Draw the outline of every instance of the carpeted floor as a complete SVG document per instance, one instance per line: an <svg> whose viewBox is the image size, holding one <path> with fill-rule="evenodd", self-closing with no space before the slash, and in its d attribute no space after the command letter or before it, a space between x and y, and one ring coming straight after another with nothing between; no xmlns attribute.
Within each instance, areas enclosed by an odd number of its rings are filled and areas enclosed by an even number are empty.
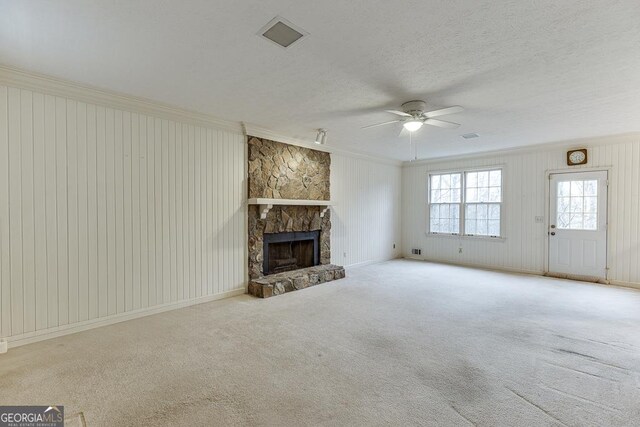
<svg viewBox="0 0 640 427"><path fill-rule="evenodd" d="M266 300L243 296L157 315L17 348L0 357L0 404L64 404L67 414L82 412L88 426L218 425L339 426L377 425L598 426L640 425L640 291L531 276L491 272L406 260L397 260L347 271L349 278Z"/></svg>

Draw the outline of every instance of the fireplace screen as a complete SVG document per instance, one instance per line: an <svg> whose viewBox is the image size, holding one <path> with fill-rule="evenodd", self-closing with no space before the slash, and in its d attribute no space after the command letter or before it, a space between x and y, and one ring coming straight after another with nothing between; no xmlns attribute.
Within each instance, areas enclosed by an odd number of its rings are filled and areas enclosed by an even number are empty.
<svg viewBox="0 0 640 427"><path fill-rule="evenodd" d="M264 234L263 261L263 274L267 275L287 271L314 266L319 264L319 231L314 231L310 232L272 233Z"/></svg>

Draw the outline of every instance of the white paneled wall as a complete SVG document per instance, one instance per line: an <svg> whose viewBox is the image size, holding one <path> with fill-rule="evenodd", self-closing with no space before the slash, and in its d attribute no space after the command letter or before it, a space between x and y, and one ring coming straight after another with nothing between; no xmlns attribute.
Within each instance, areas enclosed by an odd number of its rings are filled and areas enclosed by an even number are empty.
<svg viewBox="0 0 640 427"><path fill-rule="evenodd" d="M246 152L245 138L242 134L219 130L13 87L0 86L0 337L26 339L40 334L142 311L242 292L245 288L246 209L244 204Z"/></svg>
<svg viewBox="0 0 640 427"><path fill-rule="evenodd" d="M547 216L545 200L547 183L546 171L566 169L566 152L569 146L551 146L547 145L534 150L509 152L459 159L405 165L403 172L403 216L402 220L403 236L403 255L410 257L412 248L420 248L425 259L538 273L544 272L545 265L546 225L535 222L535 216ZM430 171L490 166L504 165L504 202L505 240L492 241L484 239L426 236L427 210L427 195L426 190L427 176ZM573 147L587 147L589 151L589 161L585 168L611 167L609 194L609 277L614 283L640 284L640 197L640 135L628 135L581 142Z"/></svg>
<svg viewBox="0 0 640 427"><path fill-rule="evenodd" d="M396 258L401 254L400 240L401 234L400 222L401 168L396 165L333 153L331 160L331 199L337 203L331 213L332 228L331 241L332 263L347 266Z"/></svg>

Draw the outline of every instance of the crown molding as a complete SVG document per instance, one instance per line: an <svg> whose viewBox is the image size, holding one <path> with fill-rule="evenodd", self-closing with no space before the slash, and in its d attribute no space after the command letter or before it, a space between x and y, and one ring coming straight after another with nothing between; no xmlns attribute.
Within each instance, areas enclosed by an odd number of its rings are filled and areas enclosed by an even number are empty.
<svg viewBox="0 0 640 427"><path fill-rule="evenodd" d="M417 167L435 163L440 163L449 161L478 159L490 157L509 155L523 154L562 149L587 148L606 145L610 145L628 142L640 142L640 132L631 132L627 133L604 136L549 142L505 149L490 150L481 152L431 158L415 161L405 161L401 164L403 168Z"/></svg>
<svg viewBox="0 0 640 427"><path fill-rule="evenodd" d="M263 127L249 123L243 122L243 128L246 136L252 136L306 148L318 151L326 152L370 161L395 166L402 166L403 162L398 160L375 156L369 154L348 150L338 148L334 146L316 144L314 141L291 137L283 135Z"/></svg>
<svg viewBox="0 0 640 427"><path fill-rule="evenodd" d="M313 141L294 138L279 134L266 128L250 124L222 119L203 113L175 107L157 101L99 88L17 68L7 65L0 64L0 84L23 89L36 91L46 94L133 112L205 127L211 127L222 130L269 139L320 151L338 154L401 167L402 161L370 155L365 153L357 152L324 145L318 145Z"/></svg>
<svg viewBox="0 0 640 427"><path fill-rule="evenodd" d="M0 65L0 83L8 86L41 92L47 94L72 99L83 102L105 106L182 122L199 126L212 127L237 133L242 133L241 123L222 119L206 114L179 108L148 99L98 88L54 77L27 71L5 65Z"/></svg>

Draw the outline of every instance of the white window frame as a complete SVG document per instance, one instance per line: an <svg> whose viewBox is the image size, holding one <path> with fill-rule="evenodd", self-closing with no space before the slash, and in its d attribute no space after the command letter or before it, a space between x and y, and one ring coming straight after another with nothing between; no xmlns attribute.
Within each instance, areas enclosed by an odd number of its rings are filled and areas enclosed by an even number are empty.
<svg viewBox="0 0 640 427"><path fill-rule="evenodd" d="M459 220L460 220L464 206L463 200L464 184L464 172L456 171L442 171L428 174L427 197L428 201L427 206L427 218L428 225L427 229L430 234L441 236L460 236L461 227L461 223L458 224L459 233L433 232L430 230L431 226L431 222L430 213L432 204L431 201L431 190L432 176L441 175L456 174L460 175L460 202L456 203L437 203L440 204L459 204Z"/></svg>
<svg viewBox="0 0 640 427"><path fill-rule="evenodd" d="M427 228L426 235L436 237L446 237L476 239L484 239L494 241L503 241L506 239L505 232L505 220L506 216L505 207L505 165L495 165L485 167L438 170L434 170L427 173L427 213L426 218ZM468 172L475 172L492 171L495 170L501 170L501 202L496 203L500 205L500 236L494 236L466 234L465 226L466 200L466 177ZM434 175L451 174L456 173L461 174L461 196L459 222L459 233L449 233L433 232L430 230L431 226L430 212L431 208L431 177ZM490 204L497 204L493 202Z"/></svg>

